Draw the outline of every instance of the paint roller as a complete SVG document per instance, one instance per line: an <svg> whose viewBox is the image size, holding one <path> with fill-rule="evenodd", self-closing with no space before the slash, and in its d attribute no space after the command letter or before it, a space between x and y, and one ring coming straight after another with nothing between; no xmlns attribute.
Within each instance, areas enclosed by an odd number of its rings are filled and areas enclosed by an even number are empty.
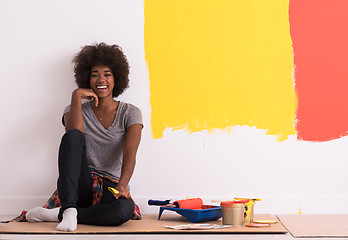
<svg viewBox="0 0 348 240"><path fill-rule="evenodd" d="M203 206L203 202L201 198L190 198L192 199L179 200L174 202L174 204L178 206L178 208L193 209L201 209Z"/></svg>
<svg viewBox="0 0 348 240"><path fill-rule="evenodd" d="M168 207L180 208L189 209L202 209L203 205L203 202L201 198L191 198L189 199L179 200L175 201L167 200L163 201L157 200L149 200L148 203L150 205L155 205L162 206L164 205Z"/></svg>

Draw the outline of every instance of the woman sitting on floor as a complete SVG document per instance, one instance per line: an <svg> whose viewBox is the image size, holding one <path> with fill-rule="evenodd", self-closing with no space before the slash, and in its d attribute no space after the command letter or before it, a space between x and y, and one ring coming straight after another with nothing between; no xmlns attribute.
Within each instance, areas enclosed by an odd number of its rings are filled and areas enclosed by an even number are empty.
<svg viewBox="0 0 348 240"><path fill-rule="evenodd" d="M63 231L76 231L78 223L94 225L117 226L131 219L134 215L135 205L131 197L128 185L134 170L137 150L141 139L141 133L143 125L141 112L138 108L130 104L114 100L128 87L129 64L119 46L101 43L83 47L81 51L74 57L74 69L76 81L78 88L72 92L71 103L64 111L63 120L66 132L62 138L59 150L58 161L59 176L57 184L58 195L53 201L59 202L55 205L60 207L50 209L41 207L37 207L29 211L26 216L28 222L48 221L59 222L57 229ZM91 101L82 103L81 99L87 99ZM113 192L109 191L110 187L117 190Z"/></svg>

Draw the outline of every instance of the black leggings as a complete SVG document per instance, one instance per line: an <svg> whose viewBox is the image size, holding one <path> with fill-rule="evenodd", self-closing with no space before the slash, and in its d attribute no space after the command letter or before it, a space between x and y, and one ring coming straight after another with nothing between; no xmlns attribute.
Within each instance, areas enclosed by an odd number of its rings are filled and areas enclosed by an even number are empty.
<svg viewBox="0 0 348 240"><path fill-rule="evenodd" d="M86 146L84 134L80 131L76 129L72 129L67 131L62 138L59 150L58 163L59 173L58 184L58 193L61 203L61 207L59 215L59 220L61 221L64 210L72 207L77 209L78 215L77 217L78 223L83 224L109 226L115 226L120 225L132 218L134 211L134 203L132 199L118 198L117 200L108 189L108 187L115 187L117 184L103 178L103 195L100 203L96 205L92 205L92 194L93 196L92 185L93 182L90 170L87 163L86 154Z"/></svg>

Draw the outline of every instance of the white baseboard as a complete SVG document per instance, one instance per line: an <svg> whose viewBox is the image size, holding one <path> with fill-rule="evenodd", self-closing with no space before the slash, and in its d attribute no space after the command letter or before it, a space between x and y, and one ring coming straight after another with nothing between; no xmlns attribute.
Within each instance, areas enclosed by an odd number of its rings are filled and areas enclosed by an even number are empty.
<svg viewBox="0 0 348 240"><path fill-rule="evenodd" d="M300 214L298 213L307 214L348 214L348 205L344 203L348 202L348 197L327 197L320 196L316 197L263 197L260 202L256 202L255 209L255 213L285 214ZM28 210L34 207L44 205L48 198L49 197L0 197L0 215L16 215L20 214L22 210ZM147 202L149 198L143 197L134 197L135 202L139 205L140 209L143 214L158 214L159 207L155 206L148 206ZM210 201L218 198L202 197L204 204L208 204L219 205L215 202ZM166 200L163 198L158 198L161 200Z"/></svg>

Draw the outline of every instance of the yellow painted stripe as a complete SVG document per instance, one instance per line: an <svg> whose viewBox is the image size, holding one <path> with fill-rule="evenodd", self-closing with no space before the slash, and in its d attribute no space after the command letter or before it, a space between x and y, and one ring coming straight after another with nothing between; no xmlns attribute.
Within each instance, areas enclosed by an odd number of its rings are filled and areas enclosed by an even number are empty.
<svg viewBox="0 0 348 240"><path fill-rule="evenodd" d="M204 129L211 130L215 128L224 129L230 126L242 125L255 126L260 129L267 129L267 134L276 135L279 140L287 139L288 135L296 134L294 123L297 103L292 77L293 61L288 12L289 0L215 0L145 0L145 55L148 66L150 81L151 123L154 138L160 138L167 127L175 129L185 129L189 132L200 131Z"/></svg>

